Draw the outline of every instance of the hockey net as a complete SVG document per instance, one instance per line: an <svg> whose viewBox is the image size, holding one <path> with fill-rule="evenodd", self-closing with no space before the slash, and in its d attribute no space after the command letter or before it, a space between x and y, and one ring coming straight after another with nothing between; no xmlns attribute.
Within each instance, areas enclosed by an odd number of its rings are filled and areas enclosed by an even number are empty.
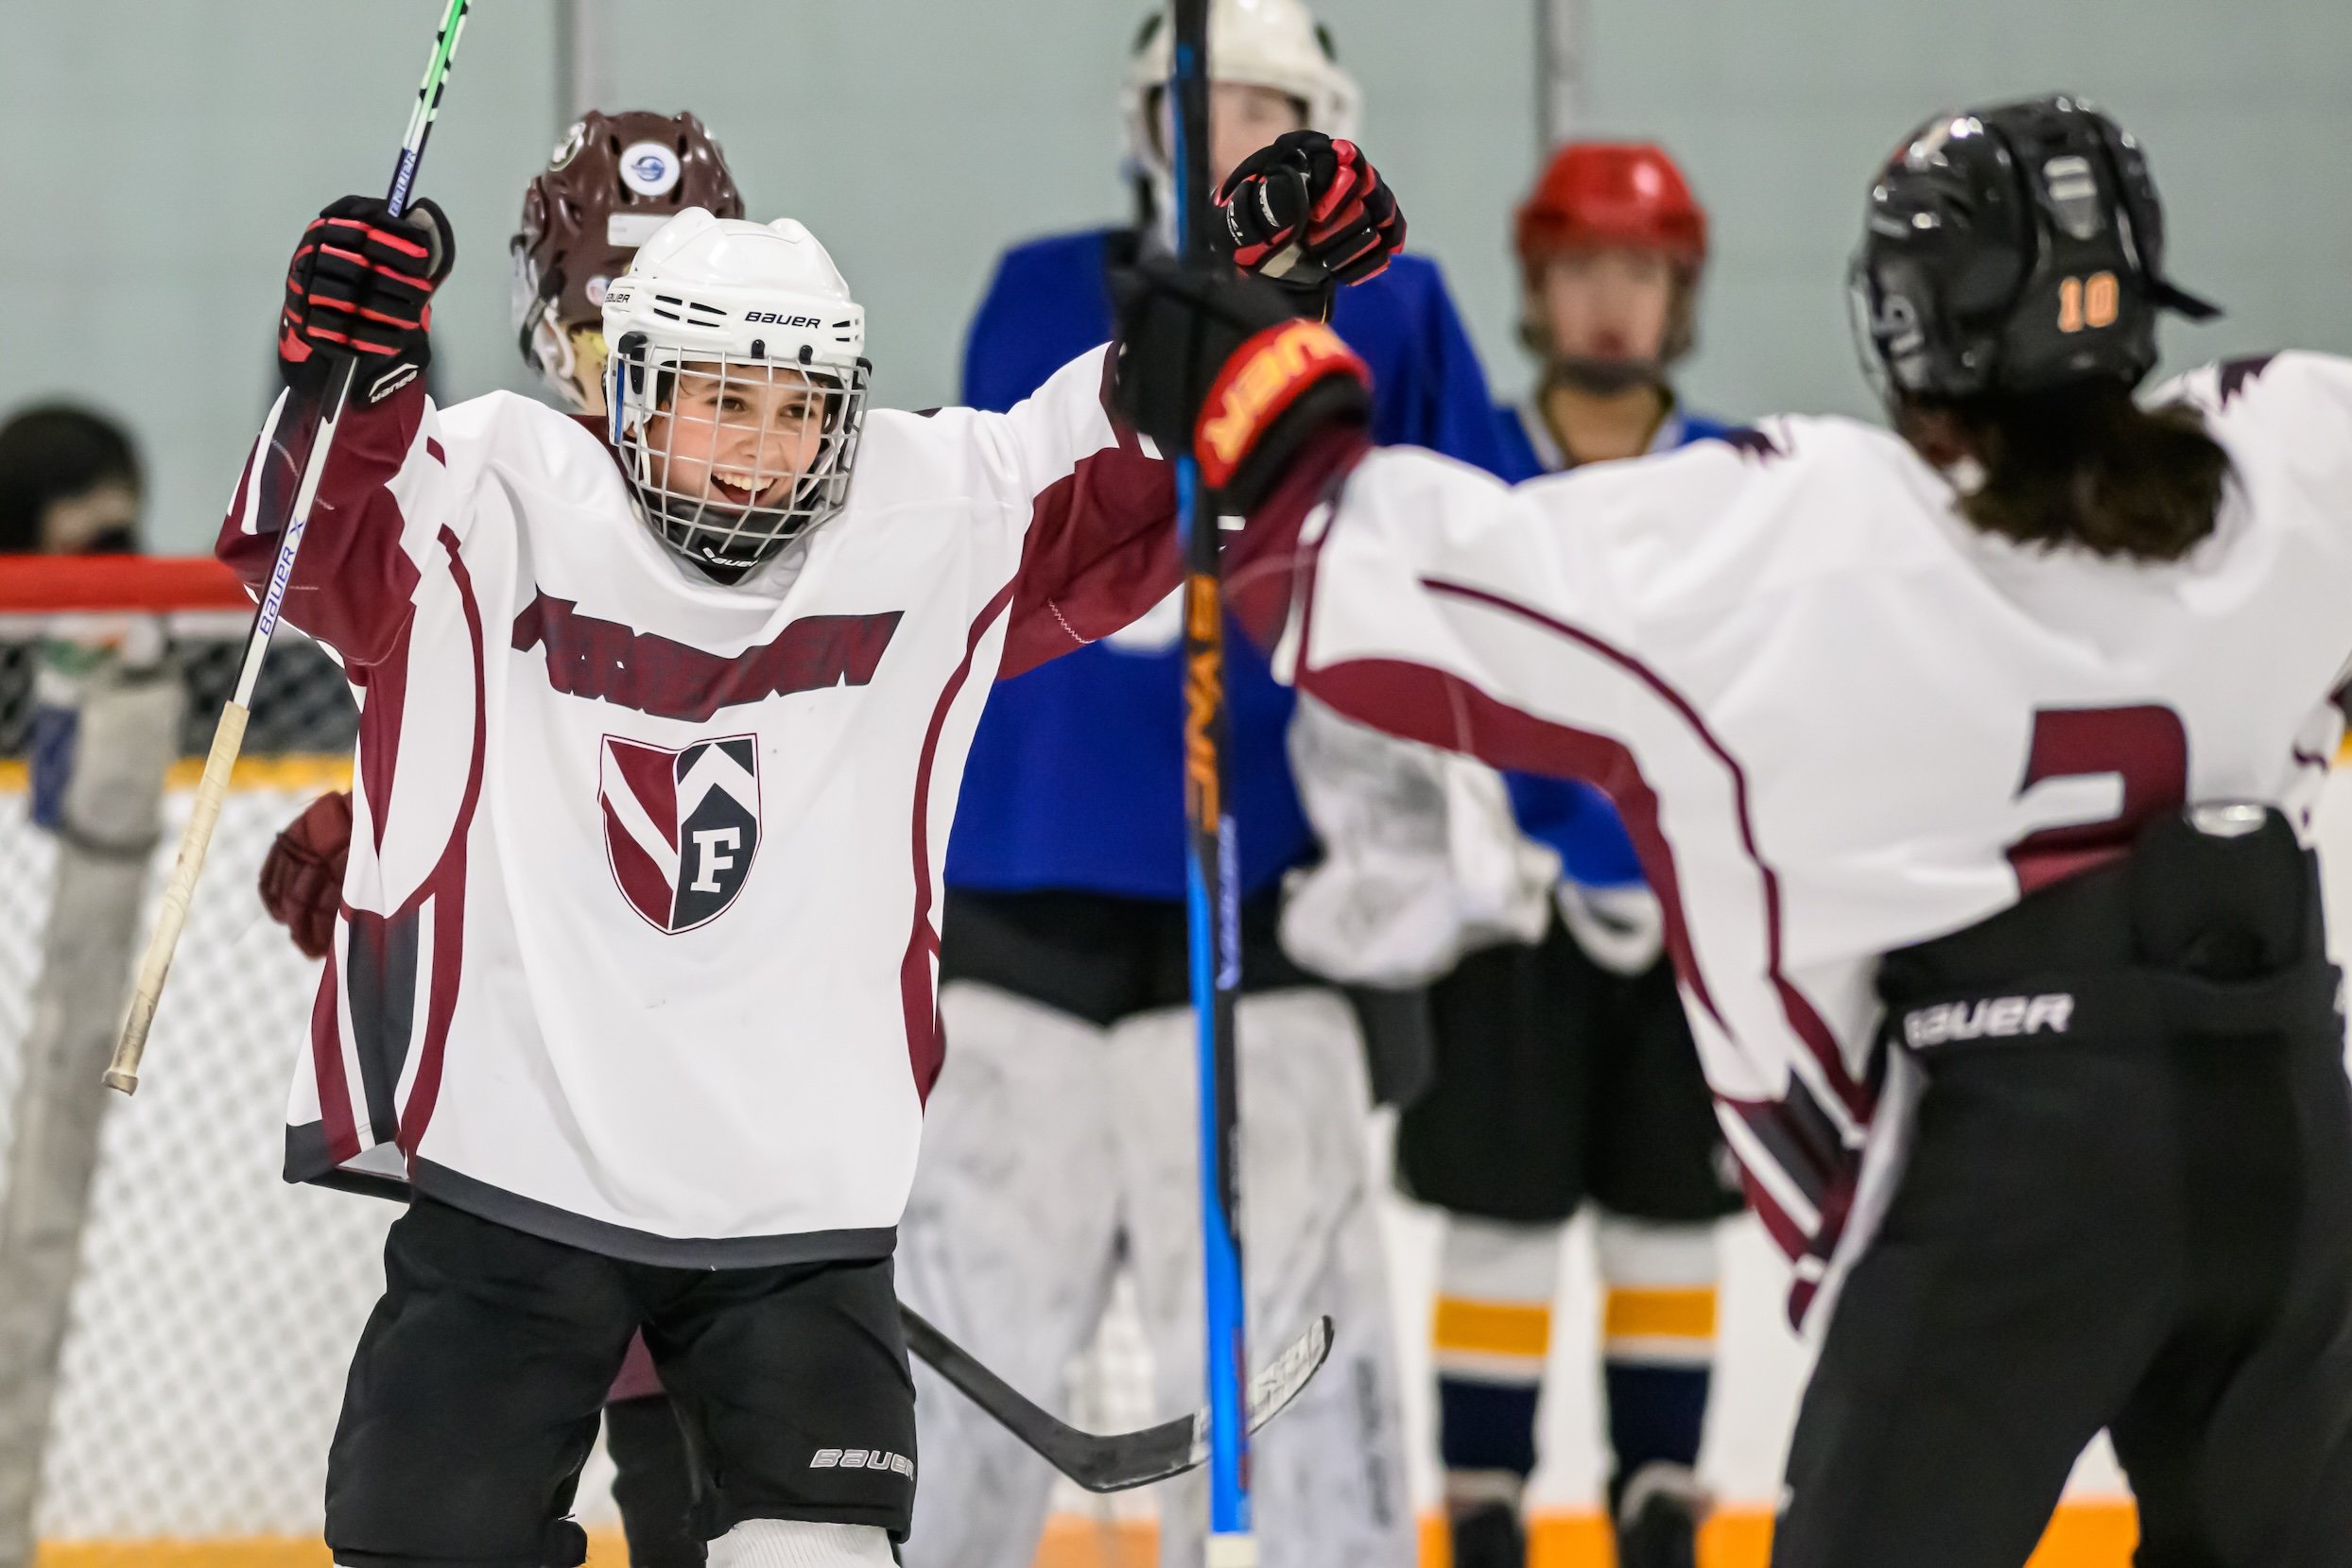
<svg viewBox="0 0 2352 1568"><path fill-rule="evenodd" d="M318 971L263 914L255 888L259 865L276 832L318 792L345 784L357 714L338 667L315 646L288 633L266 665L245 746L150 1042L141 1094L107 1112L52 1418L42 1452L35 1532L46 1542L243 1539L307 1534L318 1528L325 1457L349 1349L380 1285L379 1244L392 1208L283 1185L278 1177L287 1074L306 1027ZM240 588L211 562L76 562L70 571L19 560L0 564L0 1152L12 1138L31 995L56 895L59 844L33 823L33 728L43 664L96 634L161 635L189 698L149 870L142 939L186 814L216 716L233 686L251 616Z"/></svg>
<svg viewBox="0 0 2352 1568"><path fill-rule="evenodd" d="M350 1352L381 1284L380 1247L392 1204L281 1182L284 1104L320 974L259 905L257 870L276 833L322 789L347 787L357 713L340 668L313 643L283 630L264 669L241 758L152 1034L138 1095L107 1111L51 1422L39 1451L35 1534L65 1561L141 1559L156 1542L294 1542L320 1529L325 1462ZM243 591L210 561L29 562L0 558L0 1181L5 1181L32 993L54 904L59 845L33 821L33 731L41 667L63 644L138 626L160 637L189 695L137 930L144 941L221 705L233 688L250 622ZM1070 1418L1098 1430L1131 1428L1155 1420L1144 1335L1125 1288L1097 1346L1071 1369ZM1149 1498L1092 1499L1065 1485L1056 1506L1109 1525L1150 1512ZM614 1524L600 1453L579 1492L579 1514L593 1530Z"/></svg>

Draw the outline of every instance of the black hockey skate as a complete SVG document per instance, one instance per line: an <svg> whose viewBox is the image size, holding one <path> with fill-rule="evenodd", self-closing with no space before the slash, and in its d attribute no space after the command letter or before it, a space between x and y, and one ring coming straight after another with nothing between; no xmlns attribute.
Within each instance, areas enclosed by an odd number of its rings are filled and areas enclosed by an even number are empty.
<svg viewBox="0 0 2352 1568"><path fill-rule="evenodd" d="M1523 1526L1516 1508L1507 1502L1496 1501L1479 1504L1454 1514L1450 1521L1453 1568L1526 1568L1527 1551Z"/></svg>
<svg viewBox="0 0 2352 1568"><path fill-rule="evenodd" d="M1621 1484L1613 1483L1611 1490L1618 1568L1696 1568L1697 1529L1712 1508L1712 1497L1686 1467L1662 1462L1651 1462Z"/></svg>

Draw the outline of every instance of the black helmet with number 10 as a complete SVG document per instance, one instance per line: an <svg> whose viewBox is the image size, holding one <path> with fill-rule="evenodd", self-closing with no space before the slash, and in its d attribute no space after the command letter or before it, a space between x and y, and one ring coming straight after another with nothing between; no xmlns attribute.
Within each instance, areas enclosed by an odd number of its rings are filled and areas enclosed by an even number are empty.
<svg viewBox="0 0 2352 1568"><path fill-rule="evenodd" d="M2077 97L2054 95L1937 116L1908 138L1873 184L1865 236L1850 271L1856 324L1866 370L1883 397L1968 398L1987 393L2031 393L2100 378L2137 386L2156 364L2155 318L2165 308L2200 321L2220 314L2217 307L2172 285L2165 272L2163 211L2139 145L2108 116Z"/></svg>

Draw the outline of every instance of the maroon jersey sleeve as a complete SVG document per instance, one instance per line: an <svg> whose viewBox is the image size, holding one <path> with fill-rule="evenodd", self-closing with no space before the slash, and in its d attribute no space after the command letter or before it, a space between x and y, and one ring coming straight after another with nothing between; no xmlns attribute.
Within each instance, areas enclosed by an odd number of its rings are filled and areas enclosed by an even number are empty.
<svg viewBox="0 0 2352 1568"><path fill-rule="evenodd" d="M1000 677L1010 677L1117 630L1162 600L1180 579L1172 466L1107 410L1107 357L1098 349L1064 368L1030 398L1001 418L1014 470L1029 497L1030 518L1012 597Z"/></svg>
<svg viewBox="0 0 2352 1568"><path fill-rule="evenodd" d="M413 381L372 406L347 405L339 422L284 600L283 618L333 648L349 664L362 667L379 662L391 650L408 615L427 547L435 552L448 489L441 443L427 432L428 407L422 383ZM217 540L216 553L258 596L266 591L311 450L320 436L322 412L316 404L289 393L281 397L252 449Z"/></svg>

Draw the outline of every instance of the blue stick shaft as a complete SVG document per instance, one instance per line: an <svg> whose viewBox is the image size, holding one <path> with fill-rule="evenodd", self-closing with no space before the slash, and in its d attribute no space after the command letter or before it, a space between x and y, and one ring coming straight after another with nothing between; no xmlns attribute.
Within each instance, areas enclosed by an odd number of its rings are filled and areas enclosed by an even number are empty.
<svg viewBox="0 0 2352 1568"><path fill-rule="evenodd" d="M1245 1568L1254 1562L1246 1416L1246 1301L1239 1238L1239 1190L1236 1153L1238 1099L1234 1012L1239 981L1237 856L1225 777L1226 724L1222 654L1223 617L1219 540L1214 508L1190 456L1178 456L1177 496L1187 565L1185 644L1188 925L1191 993L1196 1017L1209 1436L1210 1528L1207 1556L1211 1568ZM1208 0L1170 0L1172 71L1168 89L1178 252L1190 265L1208 265Z"/></svg>

